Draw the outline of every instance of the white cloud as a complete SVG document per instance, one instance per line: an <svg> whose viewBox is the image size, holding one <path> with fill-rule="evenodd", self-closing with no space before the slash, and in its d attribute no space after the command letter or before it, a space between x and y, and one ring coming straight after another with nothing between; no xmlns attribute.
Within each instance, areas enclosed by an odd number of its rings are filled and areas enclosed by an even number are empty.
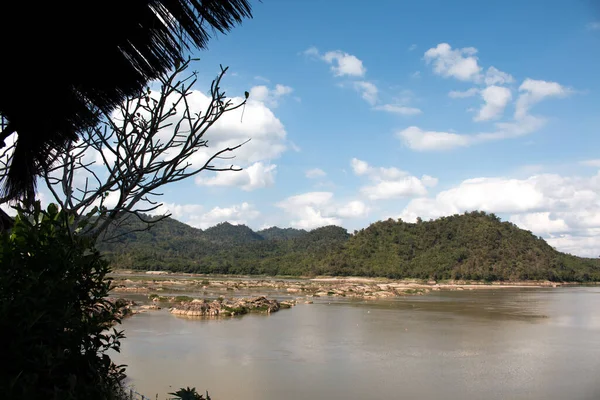
<svg viewBox="0 0 600 400"><path fill-rule="evenodd" d="M354 200L344 203L340 203L335 201L333 193L329 192L309 192L299 195L291 196L275 205L281 209L292 218L290 226L303 229L313 229L321 226L332 225L341 225L344 219L360 218L366 216L370 210L362 201Z"/></svg>
<svg viewBox="0 0 600 400"><path fill-rule="evenodd" d="M363 217L367 215L370 209L361 201L355 200L356 201L351 201L346 204L342 206L338 209L337 214L338 215L343 218L354 218Z"/></svg>
<svg viewBox="0 0 600 400"><path fill-rule="evenodd" d="M411 51L415 50L418 46L415 44L413 44L409 46L408 51Z"/></svg>
<svg viewBox="0 0 600 400"><path fill-rule="evenodd" d="M513 83L514 79L510 74L503 72L492 66L488 68L484 80L485 84L489 86L494 85L502 85L508 83Z"/></svg>
<svg viewBox="0 0 600 400"><path fill-rule="evenodd" d="M523 229L529 230L539 235L546 235L567 232L569 228L565 221L560 218L555 218L552 213L547 211L545 212L537 212L525 214L518 214L510 217L510 221Z"/></svg>
<svg viewBox="0 0 600 400"><path fill-rule="evenodd" d="M469 211L479 210L509 215L508 219L520 227L531 231L546 238L550 244L561 250L579 255L597 257L600 252L600 180L600 174L589 177L567 177L554 174L541 174L531 176L525 179L497 178L478 178L465 180L455 187L440 192L433 198L423 197L411 200L400 216L404 220L411 222L416 220L417 216L427 219Z"/></svg>
<svg viewBox="0 0 600 400"><path fill-rule="evenodd" d="M271 107L276 107L279 105L279 101L285 96L289 95L293 92L293 88L281 84L277 84L274 89L270 89L264 85L253 86L250 90L250 101L256 101L264 103Z"/></svg>
<svg viewBox="0 0 600 400"><path fill-rule="evenodd" d="M260 81L267 83L270 83L270 80L267 78L260 76L255 76L254 79Z"/></svg>
<svg viewBox="0 0 600 400"><path fill-rule="evenodd" d="M362 61L355 56L338 50L326 52L322 57L322 59L329 64L332 64L331 69L335 76L348 76L361 77L365 75L366 69L363 65Z"/></svg>
<svg viewBox="0 0 600 400"><path fill-rule="evenodd" d="M580 164L587 166L594 167L600 167L600 159L593 159L589 160L585 160L580 162Z"/></svg>
<svg viewBox="0 0 600 400"><path fill-rule="evenodd" d="M206 186L235 186L247 191L251 191L260 188L268 187L274 185L276 170L276 165L272 164L263 164L263 162L257 162L240 171L228 171L216 172L214 176L210 177L206 177L203 175L198 175L195 180L196 184Z"/></svg>
<svg viewBox="0 0 600 400"><path fill-rule="evenodd" d="M326 174L322 169L316 168L312 168L314 169L307 170L305 174L306 177L310 179L312 179L324 177L326 176Z"/></svg>
<svg viewBox="0 0 600 400"><path fill-rule="evenodd" d="M507 88L499 86L489 86L481 91L481 95L485 103L482 107L479 112L474 118L475 121L485 121L498 118L502 115L506 106L512 98L511 91Z"/></svg>
<svg viewBox="0 0 600 400"><path fill-rule="evenodd" d="M589 30L600 30L600 21L595 21L597 22L592 22L587 24L586 27Z"/></svg>
<svg viewBox="0 0 600 400"><path fill-rule="evenodd" d="M230 207L220 208L222 207L215 207L208 212L202 215L198 218L194 218L189 221L191 225L199 228L204 229L226 221L233 224L238 225L242 224L247 225L250 221L254 220L260 216L260 212L255 209L253 205L244 202L239 205L234 205Z"/></svg>
<svg viewBox="0 0 600 400"><path fill-rule="evenodd" d="M186 204L164 203L152 213L155 215L160 215L171 214L173 218L197 228L204 229L208 228L222 222L228 222L235 225L244 224L246 225L260 217L260 212L256 210L254 206L244 201L243 203L226 207L215 207L204 213L204 206L197 204Z"/></svg>
<svg viewBox="0 0 600 400"><path fill-rule="evenodd" d="M464 181L456 187L441 192L434 198L420 198L411 200L402 213L401 218L407 221L414 221L419 216L424 219L428 219L470 211L479 210L488 212L507 213L534 211L540 209L544 206L544 194L531 182L513 179L493 178L475 178Z"/></svg>
<svg viewBox="0 0 600 400"><path fill-rule="evenodd" d="M162 203L159 208L155 209L152 213L154 215L162 215L171 214L172 218L176 219L180 221L187 221L194 217L201 215L204 208L201 204L184 204L166 203Z"/></svg>
<svg viewBox="0 0 600 400"><path fill-rule="evenodd" d="M336 217L325 210L330 206L333 198L333 193L329 192L310 192L304 194L290 197L276 204L276 206L282 209L293 217L290 224L293 227L304 229L313 229L321 226L332 225L341 225L341 219Z"/></svg>
<svg viewBox="0 0 600 400"><path fill-rule="evenodd" d="M516 104L515 118L519 119L525 117L528 113L529 109L535 104L547 98L554 97L565 97L572 93L572 90L565 87L555 82L551 82L540 80L535 80L528 78L520 85L519 90L521 93Z"/></svg>
<svg viewBox="0 0 600 400"><path fill-rule="evenodd" d="M319 56L319 52L317 47L313 46L311 47L310 47L303 52L304 55L311 57L317 57Z"/></svg>
<svg viewBox="0 0 600 400"><path fill-rule="evenodd" d="M434 72L439 75L446 77L453 77L462 81L479 81L481 68L478 64L478 60L476 56L477 49L471 47L459 49L453 49L448 43L439 43L436 48L431 48L424 53L425 62L433 64Z"/></svg>
<svg viewBox="0 0 600 400"><path fill-rule="evenodd" d="M370 168L367 162L360 160L354 157L351 161L351 166L353 170L356 175L363 175L368 173Z"/></svg>
<svg viewBox="0 0 600 400"><path fill-rule="evenodd" d="M481 91L477 88L471 88L465 91L450 91L448 94L449 97L454 98L466 98L471 97L476 95Z"/></svg>
<svg viewBox="0 0 600 400"><path fill-rule="evenodd" d="M329 51L323 54L321 54L317 48L313 46L303 52L304 55L310 57L319 58L327 63L331 65L331 70L335 76L346 76L361 77L365 75L366 69L363 65L362 61L355 56L339 50L333 51Z"/></svg>
<svg viewBox="0 0 600 400"><path fill-rule="evenodd" d="M495 123L496 130L491 132L483 132L470 135L439 131L425 131L418 127L412 126L400 131L396 132L396 136L409 148L416 151L443 151L493 141L523 136L538 130L545 124L545 119L527 115L521 119L514 122L501 122Z"/></svg>
<svg viewBox="0 0 600 400"><path fill-rule="evenodd" d="M448 132L428 131L424 131L414 125L396 133L396 136L402 140L410 149L420 151L434 151L447 150L459 147L464 147L471 144L471 139L466 135L462 135Z"/></svg>
<svg viewBox="0 0 600 400"><path fill-rule="evenodd" d="M421 77L421 73L420 71L416 71L414 72L409 76L413 79L417 79Z"/></svg>
<svg viewBox="0 0 600 400"><path fill-rule="evenodd" d="M425 186L419 179L413 176L409 176L393 181L383 180L377 183L361 188L361 193L371 200L376 200L422 196L428 192Z"/></svg>
<svg viewBox="0 0 600 400"><path fill-rule="evenodd" d="M435 187L438 183L438 179L430 176L428 175L423 175L421 179L421 181L425 187Z"/></svg>
<svg viewBox="0 0 600 400"><path fill-rule="evenodd" d="M378 99L378 90L377 86L370 82L364 81L356 81L358 82L353 82L354 88L361 93L362 98L370 104L373 105L377 103Z"/></svg>
<svg viewBox="0 0 600 400"><path fill-rule="evenodd" d="M561 251L571 254L578 255L584 257L597 258L599 253L600 245L600 236L596 234L591 236L582 236L565 234L557 237L549 237L545 239L550 245Z"/></svg>
<svg viewBox="0 0 600 400"><path fill-rule="evenodd" d="M437 183L437 179L427 175L425 175L420 179L394 167L387 168L383 167L372 167L367 162L354 158L351 161L351 166L354 172L358 176L368 176L372 184L364 186L360 189L361 193L370 200L377 200L421 196L427 194L427 187L434 187Z"/></svg>
<svg viewBox="0 0 600 400"><path fill-rule="evenodd" d="M371 178L378 179L384 178L389 179L394 179L407 176L409 174L406 172L398 169L394 167L384 168L386 167L372 167L366 162L356 158L351 159L351 166L354 173L358 176L369 175Z"/></svg>
<svg viewBox="0 0 600 400"><path fill-rule="evenodd" d="M422 113L420 109L413 107L409 107L396 104L386 104L375 107L376 110L384 111L387 112L406 116L415 115Z"/></svg>
<svg viewBox="0 0 600 400"><path fill-rule="evenodd" d="M235 164L243 167L259 161L265 162L277 158L288 148L285 127L264 102L250 99L244 107L226 113L207 130L204 137L208 142L208 147L199 149L188 161L195 167L202 166L216 152L225 148L236 146L250 139L248 143L233 152L224 154L228 157L235 156ZM201 91L195 90L186 97L190 113L204 113L210 102L210 98ZM182 102L176 109L176 115L166 120L163 128L157 136L163 143L172 136L174 128L185 111L185 106ZM266 89L270 93L282 95L289 91L286 87L276 88L272 90ZM233 162L216 159L213 164L218 167L228 166ZM257 88L253 93L260 98L264 99L265 91ZM229 99L234 105L243 102L243 97L234 97ZM157 96L157 92L153 92L151 96Z"/></svg>
<svg viewBox="0 0 600 400"><path fill-rule="evenodd" d="M488 68L484 75L482 72L482 68L478 63L478 58L475 56L478 51L475 47L470 47L459 49L453 49L448 43L441 43L425 52L424 57L426 63L433 64L434 72L439 75L446 77L451 77L463 81L468 81L478 83L483 83L487 86L508 84L513 82L514 78L509 74L502 71L492 66ZM466 92L450 92L458 95L455 97L464 97L459 95Z"/></svg>

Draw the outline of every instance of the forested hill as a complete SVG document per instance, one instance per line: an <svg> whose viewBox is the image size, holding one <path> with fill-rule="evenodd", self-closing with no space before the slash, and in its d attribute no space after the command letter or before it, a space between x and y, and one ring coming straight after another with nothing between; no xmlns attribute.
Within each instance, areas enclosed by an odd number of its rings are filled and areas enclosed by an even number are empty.
<svg viewBox="0 0 600 400"><path fill-rule="evenodd" d="M558 252L543 240L509 222L502 222L494 215L481 212L472 212L426 222L408 223L391 219L377 222L351 235L344 228L329 226L307 231L289 228L283 229L275 227L255 232L246 226L223 223L205 230L196 229L169 218L158 223L149 231L124 234L112 243L102 243L98 246L117 268L228 274L308 275L349 275L399 278L496 280L600 281L600 261L581 258ZM121 231L134 228L132 224Z"/></svg>

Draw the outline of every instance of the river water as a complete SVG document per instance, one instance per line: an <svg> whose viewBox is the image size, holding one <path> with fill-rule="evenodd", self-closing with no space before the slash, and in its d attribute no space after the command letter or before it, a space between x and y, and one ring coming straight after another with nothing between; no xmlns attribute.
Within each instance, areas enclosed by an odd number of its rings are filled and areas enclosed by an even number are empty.
<svg viewBox="0 0 600 400"><path fill-rule="evenodd" d="M127 337L114 361L128 365L128 374L137 391L161 399L179 387L194 386L201 391L208 390L213 400L399 399L600 399L600 287L582 288L524 289L498 289L467 291L445 291L385 301L351 301L343 299L320 299L269 315L250 315L229 319L191 319L172 316L165 310L136 315L124 321L122 326Z"/></svg>

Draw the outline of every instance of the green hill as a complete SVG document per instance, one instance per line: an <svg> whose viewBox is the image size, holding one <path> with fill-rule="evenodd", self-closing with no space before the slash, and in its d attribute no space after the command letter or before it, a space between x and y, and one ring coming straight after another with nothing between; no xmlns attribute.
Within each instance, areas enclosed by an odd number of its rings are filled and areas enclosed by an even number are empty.
<svg viewBox="0 0 600 400"><path fill-rule="evenodd" d="M244 225L234 225L227 222L223 222L216 225L205 230L203 235L206 239L222 245L228 244L237 245L252 242L265 240L265 238L259 234L253 231L248 227Z"/></svg>
<svg viewBox="0 0 600 400"><path fill-rule="evenodd" d="M266 240L284 240L296 238L304 235L308 232L302 229L288 228L269 227L271 228L263 229L256 232Z"/></svg>
<svg viewBox="0 0 600 400"><path fill-rule="evenodd" d="M490 280L507 280L600 281L600 264L598 260L586 259L558 252L542 239L508 222L502 222L496 215L479 212L472 212L425 222L409 223L398 220L378 221L350 236L344 228L333 226L322 227L308 232L302 230L273 228L255 232L246 226L223 223L203 231L188 226L170 218L160 222L149 231L127 234L110 243L102 243L98 246L112 262L114 267L206 273L290 275L350 275L401 278Z"/></svg>

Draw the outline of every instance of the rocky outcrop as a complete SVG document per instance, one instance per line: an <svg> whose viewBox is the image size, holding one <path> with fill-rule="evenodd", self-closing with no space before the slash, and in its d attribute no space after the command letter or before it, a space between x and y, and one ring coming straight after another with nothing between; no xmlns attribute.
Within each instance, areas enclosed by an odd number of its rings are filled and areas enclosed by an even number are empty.
<svg viewBox="0 0 600 400"><path fill-rule="evenodd" d="M173 307L169 310L172 314L177 315L194 317L219 316L230 316L241 315L253 312L270 313L278 311L282 308L289 308L295 303L291 302L279 302L273 299L268 299L264 296L254 297L256 298L222 299L210 301L202 299L196 299L186 302L182 302Z"/></svg>

